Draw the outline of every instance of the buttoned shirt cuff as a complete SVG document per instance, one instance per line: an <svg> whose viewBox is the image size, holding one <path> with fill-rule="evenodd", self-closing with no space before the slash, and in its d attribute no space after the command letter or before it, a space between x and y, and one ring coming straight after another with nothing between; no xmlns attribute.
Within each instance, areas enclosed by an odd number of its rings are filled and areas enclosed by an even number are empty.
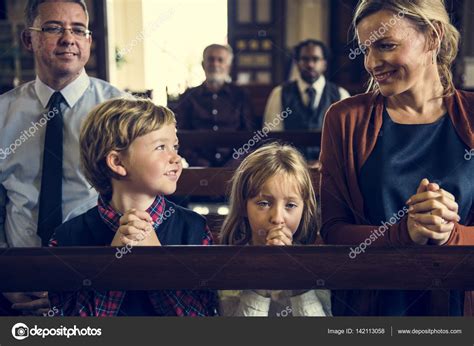
<svg viewBox="0 0 474 346"><path fill-rule="evenodd" d="M290 297L292 308L292 312L293 316L326 316L331 314L326 312L321 301L318 297L315 290L311 290L297 296Z"/></svg>
<svg viewBox="0 0 474 346"><path fill-rule="evenodd" d="M241 295L239 305L236 312L235 316L268 316L271 298L264 297L258 294L251 290L244 290Z"/></svg>

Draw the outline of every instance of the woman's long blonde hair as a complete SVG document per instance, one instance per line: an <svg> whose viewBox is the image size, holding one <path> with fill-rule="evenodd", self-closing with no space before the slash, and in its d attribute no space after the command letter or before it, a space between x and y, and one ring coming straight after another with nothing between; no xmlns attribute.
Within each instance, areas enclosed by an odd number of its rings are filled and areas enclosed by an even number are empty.
<svg viewBox="0 0 474 346"><path fill-rule="evenodd" d="M230 204L230 211L224 222L221 232L221 243L229 245L245 245L250 243L252 234L249 222L246 216L246 206L248 200L257 196L266 182L271 178L277 175L282 175L294 181L301 195L304 205L303 214L298 228L293 237L294 243L311 244L315 242L317 233L316 210L316 198L309 169L303 156L293 146L276 143L270 143L259 148L245 158L235 172L231 181Z"/></svg>
<svg viewBox="0 0 474 346"><path fill-rule="evenodd" d="M448 96L453 94L455 89L451 68L452 64L458 53L460 34L458 30L452 25L446 8L444 0L360 0L355 10L352 25L354 32L356 43L358 40L356 27L363 19L370 15L382 10L392 11L396 14L403 13L405 18L411 21L419 31L428 37L433 31L440 43L438 50L437 57L438 70L444 90L444 96ZM372 76L369 81L369 90L377 90L378 87ZM434 23L439 25L444 33L442 38Z"/></svg>

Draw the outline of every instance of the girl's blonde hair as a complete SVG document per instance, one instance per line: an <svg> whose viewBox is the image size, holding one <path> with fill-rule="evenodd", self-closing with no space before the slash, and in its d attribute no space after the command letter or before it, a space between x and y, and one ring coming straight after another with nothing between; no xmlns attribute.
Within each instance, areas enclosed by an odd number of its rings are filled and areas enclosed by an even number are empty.
<svg viewBox="0 0 474 346"><path fill-rule="evenodd" d="M453 94L455 89L451 68L453 62L457 56L460 37L460 33L451 23L448 13L446 9L444 0L360 0L354 13L352 24L356 42L358 40L356 27L363 19L370 15L382 10L387 10L403 16L414 24L416 28L428 38L433 32L437 37L439 44L437 55L438 70L444 90L444 96L448 96ZM376 90L379 89L372 76L370 77L369 84L369 90ZM439 25L444 33L443 38L436 28L435 23Z"/></svg>
<svg viewBox="0 0 474 346"><path fill-rule="evenodd" d="M230 204L230 211L224 222L221 232L221 243L229 245L245 245L250 243L252 234L249 222L246 216L246 206L248 200L257 196L266 182L271 178L277 175L283 175L295 183L303 200L304 206L302 218L293 238L295 243L306 244L311 244L315 242L317 233L316 210L316 198L309 169L303 157L293 146L276 143L272 143L260 147L245 158L235 172L231 181Z"/></svg>

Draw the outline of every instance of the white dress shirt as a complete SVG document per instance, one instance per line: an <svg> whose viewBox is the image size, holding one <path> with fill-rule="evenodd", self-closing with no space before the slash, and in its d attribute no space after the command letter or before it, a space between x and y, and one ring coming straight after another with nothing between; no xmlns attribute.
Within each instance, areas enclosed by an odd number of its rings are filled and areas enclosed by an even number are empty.
<svg viewBox="0 0 474 346"><path fill-rule="evenodd" d="M277 294L272 293L272 297L265 297L258 294L252 290L245 290L241 291L219 291L220 316L261 316L279 317L294 316L332 316L331 307L331 294L329 290L310 290L298 296L289 296L291 291L273 291Z"/></svg>
<svg viewBox="0 0 474 346"><path fill-rule="evenodd" d="M38 204L41 181L44 143L45 138L49 99L55 91L44 83L37 77L35 81L26 83L0 96L0 183L5 188L8 199L6 210L5 230L8 247L32 247L41 246L41 240L37 234ZM85 212L97 204L97 193L86 180L80 168L79 137L81 124L91 109L98 104L109 99L126 95L105 81L89 77L83 69L81 75L60 91L66 102L61 105L63 120L63 190L62 194L63 204L63 222Z"/></svg>
<svg viewBox="0 0 474 346"><path fill-rule="evenodd" d="M282 111L282 84L273 89L269 97L265 108L264 117L264 124L272 124L271 131L284 131L284 125L282 121L274 121ZM306 91L308 87L312 86L316 91L315 103L312 108L317 108L319 105L323 91L326 85L326 78L322 75L311 85L303 80L299 75L296 80L300 95L302 96L302 101L307 107L309 102L309 97ZM343 87L338 87L339 93L341 96L341 100L350 97L350 95Z"/></svg>

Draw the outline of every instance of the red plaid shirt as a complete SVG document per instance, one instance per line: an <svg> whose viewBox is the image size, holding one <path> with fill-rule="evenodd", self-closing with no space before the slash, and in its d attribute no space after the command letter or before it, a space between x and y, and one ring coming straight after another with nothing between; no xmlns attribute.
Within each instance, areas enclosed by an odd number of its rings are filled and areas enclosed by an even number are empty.
<svg viewBox="0 0 474 346"><path fill-rule="evenodd" d="M93 290L94 291L60 292L62 293L50 292L49 295L51 306L56 308L60 316L108 316L115 316L119 314L121 305L127 292L123 291L101 291ZM147 291L149 299L157 315L162 316L216 316L217 297L215 291L199 290L162 290L160 291ZM122 215L99 197L98 206L99 214L108 227L115 233L119 226L119 220ZM162 222L165 209L165 199L159 195L147 210L153 220L155 232ZM202 241L202 245L212 245L212 236L207 226ZM50 242L50 246L58 246L57 242L53 237Z"/></svg>

